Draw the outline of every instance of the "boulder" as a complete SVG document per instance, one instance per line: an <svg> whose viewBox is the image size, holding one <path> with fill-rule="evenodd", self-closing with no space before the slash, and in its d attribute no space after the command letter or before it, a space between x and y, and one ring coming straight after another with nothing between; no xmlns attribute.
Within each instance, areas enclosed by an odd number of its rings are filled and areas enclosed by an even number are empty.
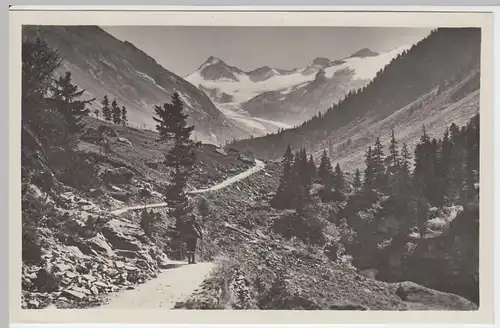
<svg viewBox="0 0 500 328"><path fill-rule="evenodd" d="M121 201L126 202L130 199L131 195L129 192L125 192L121 191L123 192L112 192L111 191L110 196L116 199Z"/></svg>
<svg viewBox="0 0 500 328"><path fill-rule="evenodd" d="M478 306L470 301L458 295L442 292L425 287L409 281L405 281L397 284L396 294L404 301L413 304L417 304L421 306L433 308L438 304L444 309L451 309L465 311L477 310Z"/></svg>
<svg viewBox="0 0 500 328"><path fill-rule="evenodd" d="M378 273L378 271L379 270L371 268L373 269L368 269L360 271L359 274L369 279L375 280L376 277Z"/></svg>
<svg viewBox="0 0 500 328"><path fill-rule="evenodd" d="M103 235L99 233L94 237L87 240L87 243L90 247L98 252L105 254L110 257L114 256L115 254L112 248L109 244L105 237Z"/></svg>
<svg viewBox="0 0 500 328"><path fill-rule="evenodd" d="M61 293L61 296L70 299L78 300L79 301L85 298L86 296L86 294L82 292L71 289L67 289Z"/></svg>
<svg viewBox="0 0 500 328"><path fill-rule="evenodd" d="M117 140L117 142L129 145L129 146L133 146L131 142L129 142L131 141L127 139L122 137L118 137Z"/></svg>
<svg viewBox="0 0 500 328"><path fill-rule="evenodd" d="M128 184L132 183L132 180L135 175L134 172L129 169L124 167L119 167L121 168L112 169L108 169L103 173L102 177L102 181L109 184Z"/></svg>
<svg viewBox="0 0 500 328"><path fill-rule="evenodd" d="M142 246L139 240L143 240L147 237L139 226L134 224L128 220L121 218L115 218L107 222L102 228L102 233L111 244L113 246L116 248L131 251L135 251L140 250Z"/></svg>

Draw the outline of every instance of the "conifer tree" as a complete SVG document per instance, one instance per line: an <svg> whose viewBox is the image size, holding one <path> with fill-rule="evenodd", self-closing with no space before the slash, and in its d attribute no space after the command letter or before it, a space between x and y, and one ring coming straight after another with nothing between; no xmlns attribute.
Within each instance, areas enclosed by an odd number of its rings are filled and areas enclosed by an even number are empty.
<svg viewBox="0 0 500 328"><path fill-rule="evenodd" d="M187 115L183 113L184 107L179 95L176 91L172 96L170 104L164 104L163 108L159 106L155 106L155 110L159 108L169 112L168 116L160 110L156 111L157 116L154 120L158 123L157 128L160 135L160 140L166 142L173 141L173 146L167 153L165 157L165 165L171 168L170 181L165 194L165 199L169 206L169 212L175 219L175 225L178 236L182 233L187 216L192 210L188 201L186 192L187 180L192 171L196 159L196 155L195 151L197 146L190 138L191 134L194 130L194 126L188 126L187 119ZM161 133L167 130L172 133L167 134ZM170 117L169 121L164 120L165 117Z"/></svg>
<svg viewBox="0 0 500 328"><path fill-rule="evenodd" d="M77 133L81 132L84 126L82 119L84 116L88 116L90 111L86 106L91 103L96 99L78 100L86 90L78 90L78 86L71 83L71 72L66 72L64 77L59 77L59 79L54 80L54 84L49 89L51 93L50 102L62 115L68 124L68 133Z"/></svg>
<svg viewBox="0 0 500 328"><path fill-rule="evenodd" d="M111 106L112 118L114 124L120 124L121 122L121 110L116 101L116 99L114 99Z"/></svg>
<svg viewBox="0 0 500 328"><path fill-rule="evenodd" d="M345 179L342 171L340 167L339 163L337 163L334 171L332 185L334 189L334 194L335 200L341 200L344 198L345 186Z"/></svg>
<svg viewBox="0 0 500 328"><path fill-rule="evenodd" d="M377 137L374 147L372 151L372 165L374 184L375 189L379 190L383 190L386 186L386 175L384 161L384 154L382 145L379 137Z"/></svg>
<svg viewBox="0 0 500 328"><path fill-rule="evenodd" d="M450 196L451 187L450 189L451 179L450 175L452 162L453 144L450 138L449 128L447 128L444 133L443 138L440 149L439 160L439 174L438 178L440 183L440 189L443 193L443 197L447 200L450 200Z"/></svg>
<svg viewBox="0 0 500 328"><path fill-rule="evenodd" d="M373 148L369 147L365 154L365 167L363 185L363 189L366 191L372 191L374 187L374 177L373 162L372 149Z"/></svg>
<svg viewBox="0 0 500 328"><path fill-rule="evenodd" d="M360 172L358 168L356 168L356 169L353 182L354 191L356 192L360 190L362 186L361 177Z"/></svg>
<svg viewBox="0 0 500 328"><path fill-rule="evenodd" d="M309 176L311 177L311 181L316 181L317 175L317 170L316 165L315 163L312 155L310 155L309 158L308 162L308 166Z"/></svg>
<svg viewBox="0 0 500 328"><path fill-rule="evenodd" d="M45 98L51 85L53 84L53 77L56 71L60 66L62 61L56 50L50 49L44 40L37 37L34 42L23 40L22 47L22 86L21 90L22 96L22 118L23 124L28 124L33 129L37 129L37 124L43 117L43 111L40 105L45 103Z"/></svg>
<svg viewBox="0 0 500 328"><path fill-rule="evenodd" d="M393 129L391 129L391 138L389 146L389 151L390 165L395 168L399 167L399 152L397 140L395 138L395 134Z"/></svg>
<svg viewBox="0 0 500 328"><path fill-rule="evenodd" d="M302 151L295 152L292 170L293 202L294 208L298 210L303 209L307 200L306 187L304 183L305 179L304 174L305 173L303 160Z"/></svg>
<svg viewBox="0 0 500 328"><path fill-rule="evenodd" d="M414 171L413 176L414 186L416 187L416 191L425 196L427 193L429 182L430 158L429 154L431 143L430 145L430 140L427 134L424 125L422 128L422 133L419 142L415 148L414 155Z"/></svg>
<svg viewBox="0 0 500 328"><path fill-rule="evenodd" d="M102 102L101 101L102 107L103 118L108 122L111 122L112 120L112 114L109 102L107 95L105 95Z"/></svg>
<svg viewBox="0 0 500 328"><path fill-rule="evenodd" d="M326 150L324 150L321 157L320 162L320 164L318 170L318 176L319 182L325 185L330 184L333 171L333 170L330 159L327 154Z"/></svg>
<svg viewBox="0 0 500 328"><path fill-rule="evenodd" d="M291 149L289 144L283 156L282 162L282 173L277 191L271 202L272 206L279 209L290 208L293 200L293 176L292 172L293 162L293 154Z"/></svg>
<svg viewBox="0 0 500 328"><path fill-rule="evenodd" d="M301 180L304 187L307 192L310 190L312 183L312 179L309 168L307 153L305 148L302 148L299 153L300 161L300 169L299 167L300 172Z"/></svg>
<svg viewBox="0 0 500 328"><path fill-rule="evenodd" d="M173 111L171 110L172 104L165 103L163 106L155 105L154 108L154 112L155 116L153 118L157 124L156 129L159 135L159 140L168 140L173 138L175 134L174 132L175 128L174 129Z"/></svg>
<svg viewBox="0 0 500 328"><path fill-rule="evenodd" d="M125 106L122 106L121 111L121 121L124 126L127 125L128 119L127 114L127 110Z"/></svg>
<svg viewBox="0 0 500 328"><path fill-rule="evenodd" d="M411 155L408 149L407 143L403 143L402 147L401 156L401 163L398 175L398 179L401 187L400 190L408 188L410 184L411 172Z"/></svg>

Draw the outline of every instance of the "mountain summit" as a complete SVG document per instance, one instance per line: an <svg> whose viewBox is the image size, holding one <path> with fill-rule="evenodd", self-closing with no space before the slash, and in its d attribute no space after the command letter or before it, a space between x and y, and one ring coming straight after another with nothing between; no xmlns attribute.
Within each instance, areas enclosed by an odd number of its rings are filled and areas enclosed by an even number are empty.
<svg viewBox="0 0 500 328"><path fill-rule="evenodd" d="M359 57L360 58L370 57L377 56L380 54L378 53L373 51L368 48L362 48L351 55L349 58Z"/></svg>

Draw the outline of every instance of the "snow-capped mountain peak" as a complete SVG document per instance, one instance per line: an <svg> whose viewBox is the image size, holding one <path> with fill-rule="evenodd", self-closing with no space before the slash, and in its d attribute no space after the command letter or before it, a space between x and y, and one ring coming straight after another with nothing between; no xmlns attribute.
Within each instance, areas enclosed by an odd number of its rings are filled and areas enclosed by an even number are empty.
<svg viewBox="0 0 500 328"><path fill-rule="evenodd" d="M353 53L349 58L360 57L358 58L372 57L377 56L380 54L378 53L373 51L368 48L363 48Z"/></svg>
<svg viewBox="0 0 500 328"><path fill-rule="evenodd" d="M216 65L222 62L222 60L217 57L213 56L209 56L206 61L200 66L198 70L202 70L207 67L212 65Z"/></svg>
<svg viewBox="0 0 500 328"><path fill-rule="evenodd" d="M263 66L253 70L245 71L233 66L228 65L218 57L210 56L202 66L195 72L185 79L206 93L215 104L219 108L227 115L232 116L236 113L242 114L249 113L249 117L254 117L293 125L308 119L319 111L323 111L333 104L341 99L350 91L364 86L384 67L395 57L409 46L403 46L388 52L379 54L367 48L361 49L349 56L332 61L325 57L317 57L301 68L290 69L286 70ZM262 131L263 134L275 131Z"/></svg>

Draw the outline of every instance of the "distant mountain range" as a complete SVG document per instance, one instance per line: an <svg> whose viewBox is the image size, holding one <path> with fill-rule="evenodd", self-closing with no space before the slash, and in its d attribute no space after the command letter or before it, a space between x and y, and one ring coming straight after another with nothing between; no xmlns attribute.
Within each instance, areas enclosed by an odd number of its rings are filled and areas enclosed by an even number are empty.
<svg viewBox="0 0 500 328"><path fill-rule="evenodd" d="M227 64L221 59L211 56L201 65L197 71L187 76L186 80L190 82L208 95L211 99L226 115L242 122L254 121L274 123L274 130L280 127L289 127L301 123L320 111L324 111L344 97L350 91L363 87L373 79L379 71L398 55L411 47L406 45L382 54L364 48L345 58L334 60L322 57L314 59L308 64L301 68L285 70L264 66L248 72Z"/></svg>
<svg viewBox="0 0 500 328"><path fill-rule="evenodd" d="M333 160L338 162L349 171L354 167L363 165L365 151L379 135L383 143L388 143L390 129L394 130L400 142L407 142L411 148L418 139L424 124L428 134L434 137L441 137L446 127L453 123L460 125L466 124L479 110L480 58L481 30L473 28L439 28L405 52L401 53L399 49L383 57L366 49L361 50L361 58L355 55L324 68L326 78L336 77L340 79L364 81L374 79L357 92L349 92L347 97L324 113L317 115L296 127L261 137L237 141L228 146L253 153L258 158L271 159L279 159L289 144L294 150L305 147L318 158L323 150L328 149ZM301 103L300 91L304 95L322 90L320 87L313 88L316 80L308 82L298 90L295 105ZM376 67L391 59L395 58L378 74ZM261 97L272 98L262 95L244 103L243 107L248 109L249 104ZM261 101L261 107L251 107L256 110L266 111L266 101ZM289 99L294 92L288 92L283 102ZM367 65L371 60L376 63Z"/></svg>

